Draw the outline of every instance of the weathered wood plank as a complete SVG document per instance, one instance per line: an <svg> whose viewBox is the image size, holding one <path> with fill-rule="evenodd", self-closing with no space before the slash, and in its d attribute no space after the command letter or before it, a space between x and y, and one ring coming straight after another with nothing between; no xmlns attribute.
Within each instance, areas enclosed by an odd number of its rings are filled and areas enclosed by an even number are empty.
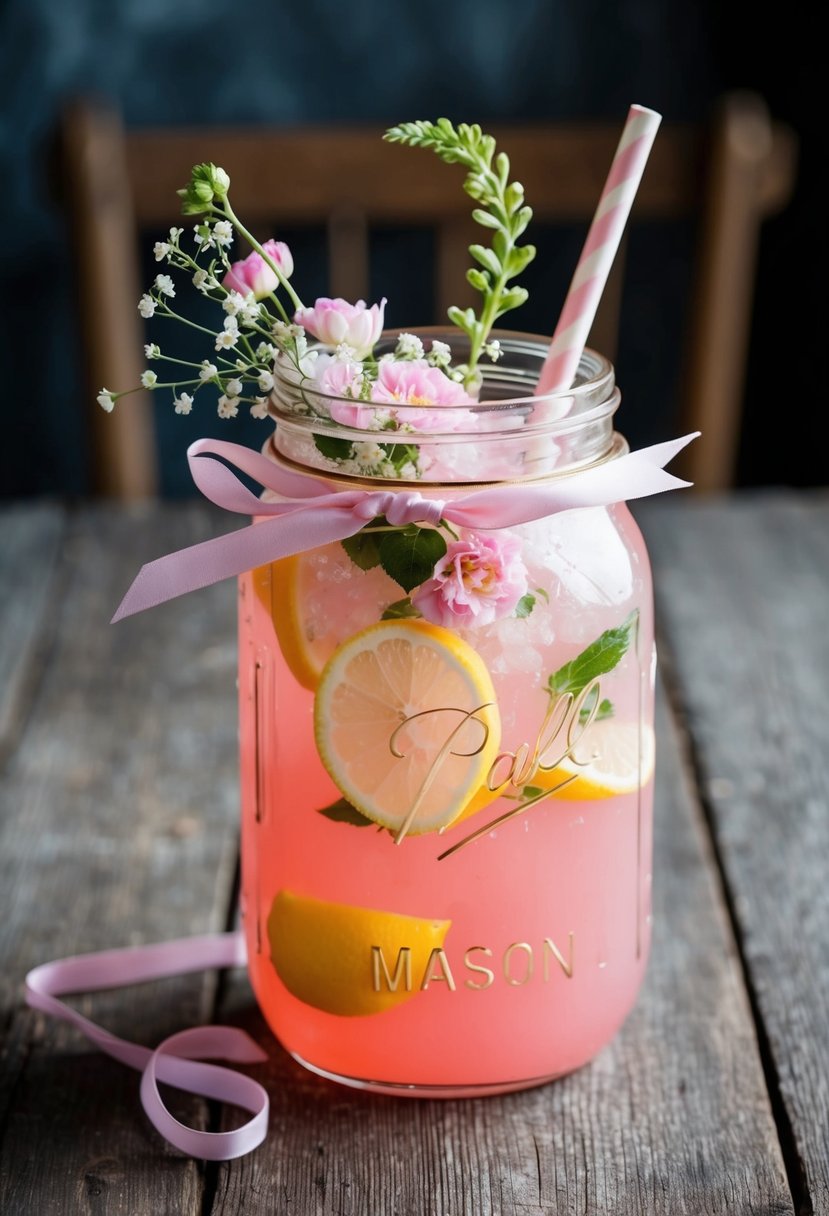
<svg viewBox="0 0 829 1216"><path fill-rule="evenodd" d="M19 746L0 782L0 883L4 913L0 923L0 1018L7 1023L6 1047L0 1063L0 1210L18 1215L56 1213L200 1213L202 1167L167 1151L140 1111L137 1074L92 1051L76 1033L22 1006L22 978L31 965L64 954L223 928L236 859L236 756L234 590L228 583L110 628L108 618L140 564L162 551L203 538L221 526L217 515L202 508L148 508L117 512L103 508L80 513L62 544L61 597L50 606L57 616L50 660ZM211 977L194 976L81 1001L81 1007L116 1032L150 1043L175 1030L209 1017L215 983ZM181 1099L177 1109L202 1122L207 1114L196 1100Z"/></svg>
<svg viewBox="0 0 829 1216"><path fill-rule="evenodd" d="M39 667L38 661L47 643L49 617L56 593L55 576L60 543L65 529L65 511L55 504L21 505L4 508L0 533L0 760L5 755L16 739L24 718Z"/></svg>
<svg viewBox="0 0 829 1216"><path fill-rule="evenodd" d="M829 1212L829 888L824 871L829 850L829 771L826 760L829 649L829 498L823 493L812 498L764 495L696 504L654 504L641 514L656 563L661 617L674 656L676 693L686 714L750 982L770 1056L769 1065L782 1102L781 1126L795 1198L804 1211Z"/></svg>
<svg viewBox="0 0 829 1216"><path fill-rule="evenodd" d="M340 1088L305 1073L268 1037L243 981L233 980L219 1016L245 1025L272 1052L266 1075L272 1103L270 1139L251 1158L218 1167L212 1216L257 1216L279 1211L335 1216L420 1216L423 1212L471 1216L529 1216L536 1213L693 1214L734 1212L793 1213L757 1050L751 1017L703 828L682 770L675 728L660 705L655 874L655 948L643 997L620 1036L591 1066L559 1082L525 1093L472 1101L423 1102L377 1097Z"/></svg>

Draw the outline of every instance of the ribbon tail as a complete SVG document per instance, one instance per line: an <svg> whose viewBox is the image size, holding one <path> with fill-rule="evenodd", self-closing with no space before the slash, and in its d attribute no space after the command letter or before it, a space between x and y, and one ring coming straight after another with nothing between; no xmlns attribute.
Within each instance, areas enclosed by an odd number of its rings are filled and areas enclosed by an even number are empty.
<svg viewBox="0 0 829 1216"><path fill-rule="evenodd" d="M577 474L543 484L528 483L511 486L508 495L497 489L476 492L454 503L450 502L444 512L446 518L459 525L487 530L513 526L576 508L600 507L685 487L692 484L664 471L664 466L697 436L697 432L680 438L639 450Z"/></svg>
<svg viewBox="0 0 829 1216"><path fill-rule="evenodd" d="M327 507L315 506L313 510L301 508L167 555L144 565L128 590L112 619L112 623L190 592L238 575L271 561L354 535L366 521L344 507Z"/></svg>

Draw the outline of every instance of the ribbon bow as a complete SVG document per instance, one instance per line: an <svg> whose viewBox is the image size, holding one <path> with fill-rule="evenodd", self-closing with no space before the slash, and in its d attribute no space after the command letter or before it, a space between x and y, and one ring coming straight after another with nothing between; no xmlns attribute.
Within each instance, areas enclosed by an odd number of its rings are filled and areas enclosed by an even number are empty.
<svg viewBox="0 0 829 1216"><path fill-rule="evenodd" d="M537 482L502 484L441 500L415 490L359 489L332 492L329 484L313 475L293 471L243 446L233 443L200 439L190 446L186 455L195 484L211 502L233 512L265 518L252 525L165 556L143 566L114 615L112 623L166 601L275 560L355 535L368 521L383 514L392 525L415 523L436 524L442 519L462 527L483 530L503 529L576 508L605 506L690 485L663 470L665 465L699 433L693 433L678 439L655 445L567 476ZM266 490L279 494L277 502L258 498L242 484L228 464L257 480Z"/></svg>

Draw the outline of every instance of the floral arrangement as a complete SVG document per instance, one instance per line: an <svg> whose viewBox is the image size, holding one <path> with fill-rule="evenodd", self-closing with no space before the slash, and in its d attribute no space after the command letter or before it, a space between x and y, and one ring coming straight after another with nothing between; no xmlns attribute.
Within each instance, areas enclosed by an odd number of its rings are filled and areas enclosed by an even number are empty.
<svg viewBox="0 0 829 1216"><path fill-rule="evenodd" d="M471 214L490 240L468 247L474 264L466 278L481 297L479 309L450 307L448 317L462 341L464 361L454 364L451 344L405 332L381 342L386 298L372 304L323 297L306 306L294 287L294 259L286 243L272 238L260 244L232 209L229 174L214 164L197 164L180 195L184 216L196 217L193 252L183 247L184 229L176 226L154 248L156 261L188 277L196 291L216 303L221 325L212 330L178 312L177 282L165 269L137 304L142 318L161 316L203 331L210 355L198 364L179 359L152 343L144 347L149 364L139 380L144 390L171 390L175 413L188 415L208 389L218 393L217 412L222 419L235 418L244 405L256 419L270 417L274 401L287 413L310 417L319 424L311 433L316 449L338 472L416 480L429 459L423 447L405 441L412 433L470 431L482 381L481 360L498 361L501 344L490 335L497 319L527 301L527 290L513 282L535 255L535 247L520 242L532 215L520 183L510 180L510 160L478 126L440 120L403 123L386 131L385 140L434 151L445 163L462 165L467 171L464 188L475 204ZM438 624L485 625L505 615L527 615L533 604L517 538L501 531L498 537L455 533L448 525L392 527L381 516L344 545L355 563L365 569L379 563L408 594L387 610L387 616L421 616ZM124 392L102 390L97 401L108 412L139 385ZM238 237L251 249L242 259L231 261L230 250ZM336 427L369 432L364 440L338 437Z"/></svg>

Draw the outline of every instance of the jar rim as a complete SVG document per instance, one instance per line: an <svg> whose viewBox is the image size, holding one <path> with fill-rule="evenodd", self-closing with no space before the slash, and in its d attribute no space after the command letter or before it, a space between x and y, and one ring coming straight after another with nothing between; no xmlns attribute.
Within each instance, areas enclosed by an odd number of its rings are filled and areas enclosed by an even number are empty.
<svg viewBox="0 0 829 1216"><path fill-rule="evenodd" d="M620 401L613 366L606 357L588 348L582 354L574 383L565 390L536 395L535 388L550 345L547 338L519 331L495 330L490 335L500 346L497 359L479 363L480 386L474 397L419 353L411 360L398 358L388 365L382 357L396 349L402 331L386 329L376 344L370 361L335 359L331 345L317 344L295 355L276 358L270 411L277 424L275 448L294 462L316 469L384 481L477 484L542 477L549 472L589 467L613 448L613 417ZM452 364L458 367L468 359L471 341L462 331L436 326L404 330L420 339L428 352L436 340L451 347ZM370 397L365 399L365 375L371 380Z"/></svg>

